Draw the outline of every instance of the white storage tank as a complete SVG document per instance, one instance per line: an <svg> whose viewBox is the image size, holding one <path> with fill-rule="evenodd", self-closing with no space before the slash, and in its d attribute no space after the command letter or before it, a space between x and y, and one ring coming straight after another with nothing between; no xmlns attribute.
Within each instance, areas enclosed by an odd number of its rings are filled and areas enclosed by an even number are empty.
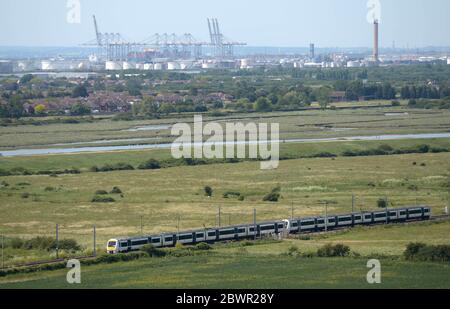
<svg viewBox="0 0 450 309"><path fill-rule="evenodd" d="M135 67L132 63L128 62L123 62L122 65L123 70L130 70L135 68Z"/></svg>
<svg viewBox="0 0 450 309"><path fill-rule="evenodd" d="M44 60L42 61L41 62L41 70L46 71L56 70L55 69L55 68L52 61L48 60Z"/></svg>
<svg viewBox="0 0 450 309"><path fill-rule="evenodd" d="M160 63L156 63L153 65L153 69L156 70L161 70L163 69L163 65Z"/></svg>
<svg viewBox="0 0 450 309"><path fill-rule="evenodd" d="M448 57L447 60L447 65L450 65L450 57Z"/></svg>
<svg viewBox="0 0 450 309"><path fill-rule="evenodd" d="M108 70L121 70L122 68L122 63L118 62L110 61L106 61L105 64L105 69Z"/></svg>
<svg viewBox="0 0 450 309"><path fill-rule="evenodd" d="M347 67L350 68L356 68L361 66L360 62L356 61L348 61L347 63Z"/></svg>
<svg viewBox="0 0 450 309"><path fill-rule="evenodd" d="M143 66L143 69L146 70L153 70L154 68L153 64L149 63L145 63Z"/></svg>
<svg viewBox="0 0 450 309"><path fill-rule="evenodd" d="M180 70L181 68L180 64L177 62L168 62L167 65L167 69L170 70Z"/></svg>

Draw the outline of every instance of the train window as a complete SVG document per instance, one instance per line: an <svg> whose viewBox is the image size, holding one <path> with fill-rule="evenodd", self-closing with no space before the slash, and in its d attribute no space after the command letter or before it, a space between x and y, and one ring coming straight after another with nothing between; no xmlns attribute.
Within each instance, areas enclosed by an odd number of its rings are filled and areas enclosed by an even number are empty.
<svg viewBox="0 0 450 309"><path fill-rule="evenodd" d="M213 232L208 232L208 237L212 237L216 236L216 232L215 231Z"/></svg>
<svg viewBox="0 0 450 309"><path fill-rule="evenodd" d="M393 211L389 212L390 217L391 216L393 216L397 215L397 213Z"/></svg>
<svg viewBox="0 0 450 309"><path fill-rule="evenodd" d="M365 219L370 219L373 217L370 215L365 215Z"/></svg>
<svg viewBox="0 0 450 309"><path fill-rule="evenodd" d="M267 226L261 226L260 230L263 231L271 230L275 229L275 225L269 225Z"/></svg>
<svg viewBox="0 0 450 309"><path fill-rule="evenodd" d="M116 241L111 241L108 243L108 247L115 247L117 243Z"/></svg>
<svg viewBox="0 0 450 309"><path fill-rule="evenodd" d="M339 222L350 221L351 221L351 217L340 217L338 220Z"/></svg>
<svg viewBox="0 0 450 309"><path fill-rule="evenodd" d="M321 219L323 220L319 220L318 219L317 224L324 224L325 222L325 220Z"/></svg>
<svg viewBox="0 0 450 309"><path fill-rule="evenodd" d="M142 240L132 241L131 244L133 246L143 245L148 243L148 240L146 239L144 240Z"/></svg>
<svg viewBox="0 0 450 309"><path fill-rule="evenodd" d="M245 228L239 228L238 231L238 233L245 233Z"/></svg>
<svg viewBox="0 0 450 309"><path fill-rule="evenodd" d="M375 218L382 218L386 217L386 213L377 213L376 215L375 213Z"/></svg>
<svg viewBox="0 0 450 309"><path fill-rule="evenodd" d="M336 222L335 221L334 217L333 219L329 219L328 222L332 223Z"/></svg>
<svg viewBox="0 0 450 309"><path fill-rule="evenodd" d="M233 230L223 230L219 231L219 235L228 235L235 234L234 228Z"/></svg>
<svg viewBox="0 0 450 309"><path fill-rule="evenodd" d="M406 211L400 211L400 216L402 216L406 215Z"/></svg>
<svg viewBox="0 0 450 309"><path fill-rule="evenodd" d="M153 238L152 241L152 243L160 243L161 241L161 239L159 238Z"/></svg>
<svg viewBox="0 0 450 309"><path fill-rule="evenodd" d="M255 227L250 227L249 231L252 232L256 231L255 230Z"/></svg>
<svg viewBox="0 0 450 309"><path fill-rule="evenodd" d="M356 216L355 215L354 220L361 220L361 216Z"/></svg>
<svg viewBox="0 0 450 309"><path fill-rule="evenodd" d="M192 234L188 234L184 235L180 235L178 239L181 240L190 240L194 237L193 236Z"/></svg>
<svg viewBox="0 0 450 309"><path fill-rule="evenodd" d="M165 241L168 242L173 241L173 237L165 237Z"/></svg>
<svg viewBox="0 0 450 309"><path fill-rule="evenodd" d="M283 223L279 223L281 224L278 224L278 228L284 228L284 224Z"/></svg>
<svg viewBox="0 0 450 309"><path fill-rule="evenodd" d="M121 245L121 247L127 247L128 246L127 242L122 242Z"/></svg>
<svg viewBox="0 0 450 309"><path fill-rule="evenodd" d="M301 224L304 225L315 225L315 222L313 221L302 221Z"/></svg>
<svg viewBox="0 0 450 309"><path fill-rule="evenodd" d="M204 233L197 233L196 236L198 238L203 238L204 237Z"/></svg>
<svg viewBox="0 0 450 309"><path fill-rule="evenodd" d="M297 227L298 226L298 222L293 222L292 225L293 227Z"/></svg>
<svg viewBox="0 0 450 309"><path fill-rule="evenodd" d="M409 214L418 214L422 213L422 210L420 209L413 209L415 210L411 210L410 209Z"/></svg>

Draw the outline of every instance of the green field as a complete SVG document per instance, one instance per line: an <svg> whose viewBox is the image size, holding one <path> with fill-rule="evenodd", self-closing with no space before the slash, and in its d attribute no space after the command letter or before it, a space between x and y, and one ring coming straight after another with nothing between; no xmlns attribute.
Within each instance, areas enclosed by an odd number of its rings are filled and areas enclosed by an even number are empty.
<svg viewBox="0 0 450 309"><path fill-rule="evenodd" d="M284 139L295 138L310 138L394 134L447 132L450 125L450 112L446 110L418 110L401 107L382 107L378 108L358 108L346 110L324 111L279 112L267 113L238 114L222 117L204 117L204 121L229 122L273 122L280 123L280 138ZM132 132L127 130L138 127L165 124L170 125L180 122L193 123L193 115L182 118L172 118L156 120L122 121L113 121L108 118L91 122L74 124L27 125L0 127L0 150L20 148L49 148L62 147L53 144L70 143L80 143L75 146L94 146L85 142L112 140L114 141L101 145L127 145L128 143L114 140L137 138L159 138L155 140L139 142L140 143L161 143L173 140L169 129L162 129ZM386 116L390 113L400 113L395 116ZM63 147L71 147L67 145Z"/></svg>
<svg viewBox="0 0 450 309"><path fill-rule="evenodd" d="M408 242L419 241L431 244L449 244L450 221L435 223L420 223L405 225L382 226L359 228L328 235L315 235L309 240L288 239L283 241L256 242L253 246L243 246L239 243L218 244L213 247L212 251L193 256L157 258L149 258L137 261L89 266L82 266L82 284L73 286L66 283L66 270L49 271L27 274L10 275L0 279L0 288L182 288L245 288L249 289L266 288L450 288L450 267L449 263L407 262L401 256ZM352 251L351 256L344 258L328 258L289 256L285 254L291 246L295 246L303 253L313 252L326 243L343 243L349 245ZM366 280L366 275L369 270L366 266L367 261L373 257L381 261L382 283L378 285L369 285Z"/></svg>

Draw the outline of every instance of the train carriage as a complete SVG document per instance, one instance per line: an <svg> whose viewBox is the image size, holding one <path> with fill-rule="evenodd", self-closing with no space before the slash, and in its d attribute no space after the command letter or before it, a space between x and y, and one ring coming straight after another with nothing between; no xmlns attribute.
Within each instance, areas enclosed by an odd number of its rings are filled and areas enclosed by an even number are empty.
<svg viewBox="0 0 450 309"><path fill-rule="evenodd" d="M415 207L392 209L388 209L377 211L346 214L336 216L300 218L275 221L244 225L232 226L174 233L168 233L144 237L120 238L109 240L107 244L107 252L113 254L139 250L144 246L150 244L157 248L164 247L171 247L179 243L187 245L194 245L203 242L212 243L222 241L228 241L244 239L250 239L283 233L311 233L319 231L323 231L325 227L329 230L360 225L368 225L399 222L423 220L429 220L431 217L431 211L430 207L424 206L415 206Z"/></svg>

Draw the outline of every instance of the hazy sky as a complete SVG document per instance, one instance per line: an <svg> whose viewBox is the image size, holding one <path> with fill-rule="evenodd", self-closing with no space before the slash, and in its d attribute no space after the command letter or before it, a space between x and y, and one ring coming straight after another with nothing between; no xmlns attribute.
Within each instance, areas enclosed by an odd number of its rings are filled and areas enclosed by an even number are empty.
<svg viewBox="0 0 450 309"><path fill-rule="evenodd" d="M81 4L81 24L72 24L67 22L67 2L75 0L0 0L0 45L19 46L75 46L95 38L91 14L96 14L101 32L119 32L129 39L141 41L156 33L192 33L196 38L207 40L209 36L206 21L207 16L219 18L223 34L235 40L244 41L253 46L305 46L314 41L318 47L359 47L372 45L372 27L367 21L367 0L160 0L78 0ZM380 38L382 47L390 47L395 39L397 47L444 46L450 46L450 0L381 0L381 10Z"/></svg>

